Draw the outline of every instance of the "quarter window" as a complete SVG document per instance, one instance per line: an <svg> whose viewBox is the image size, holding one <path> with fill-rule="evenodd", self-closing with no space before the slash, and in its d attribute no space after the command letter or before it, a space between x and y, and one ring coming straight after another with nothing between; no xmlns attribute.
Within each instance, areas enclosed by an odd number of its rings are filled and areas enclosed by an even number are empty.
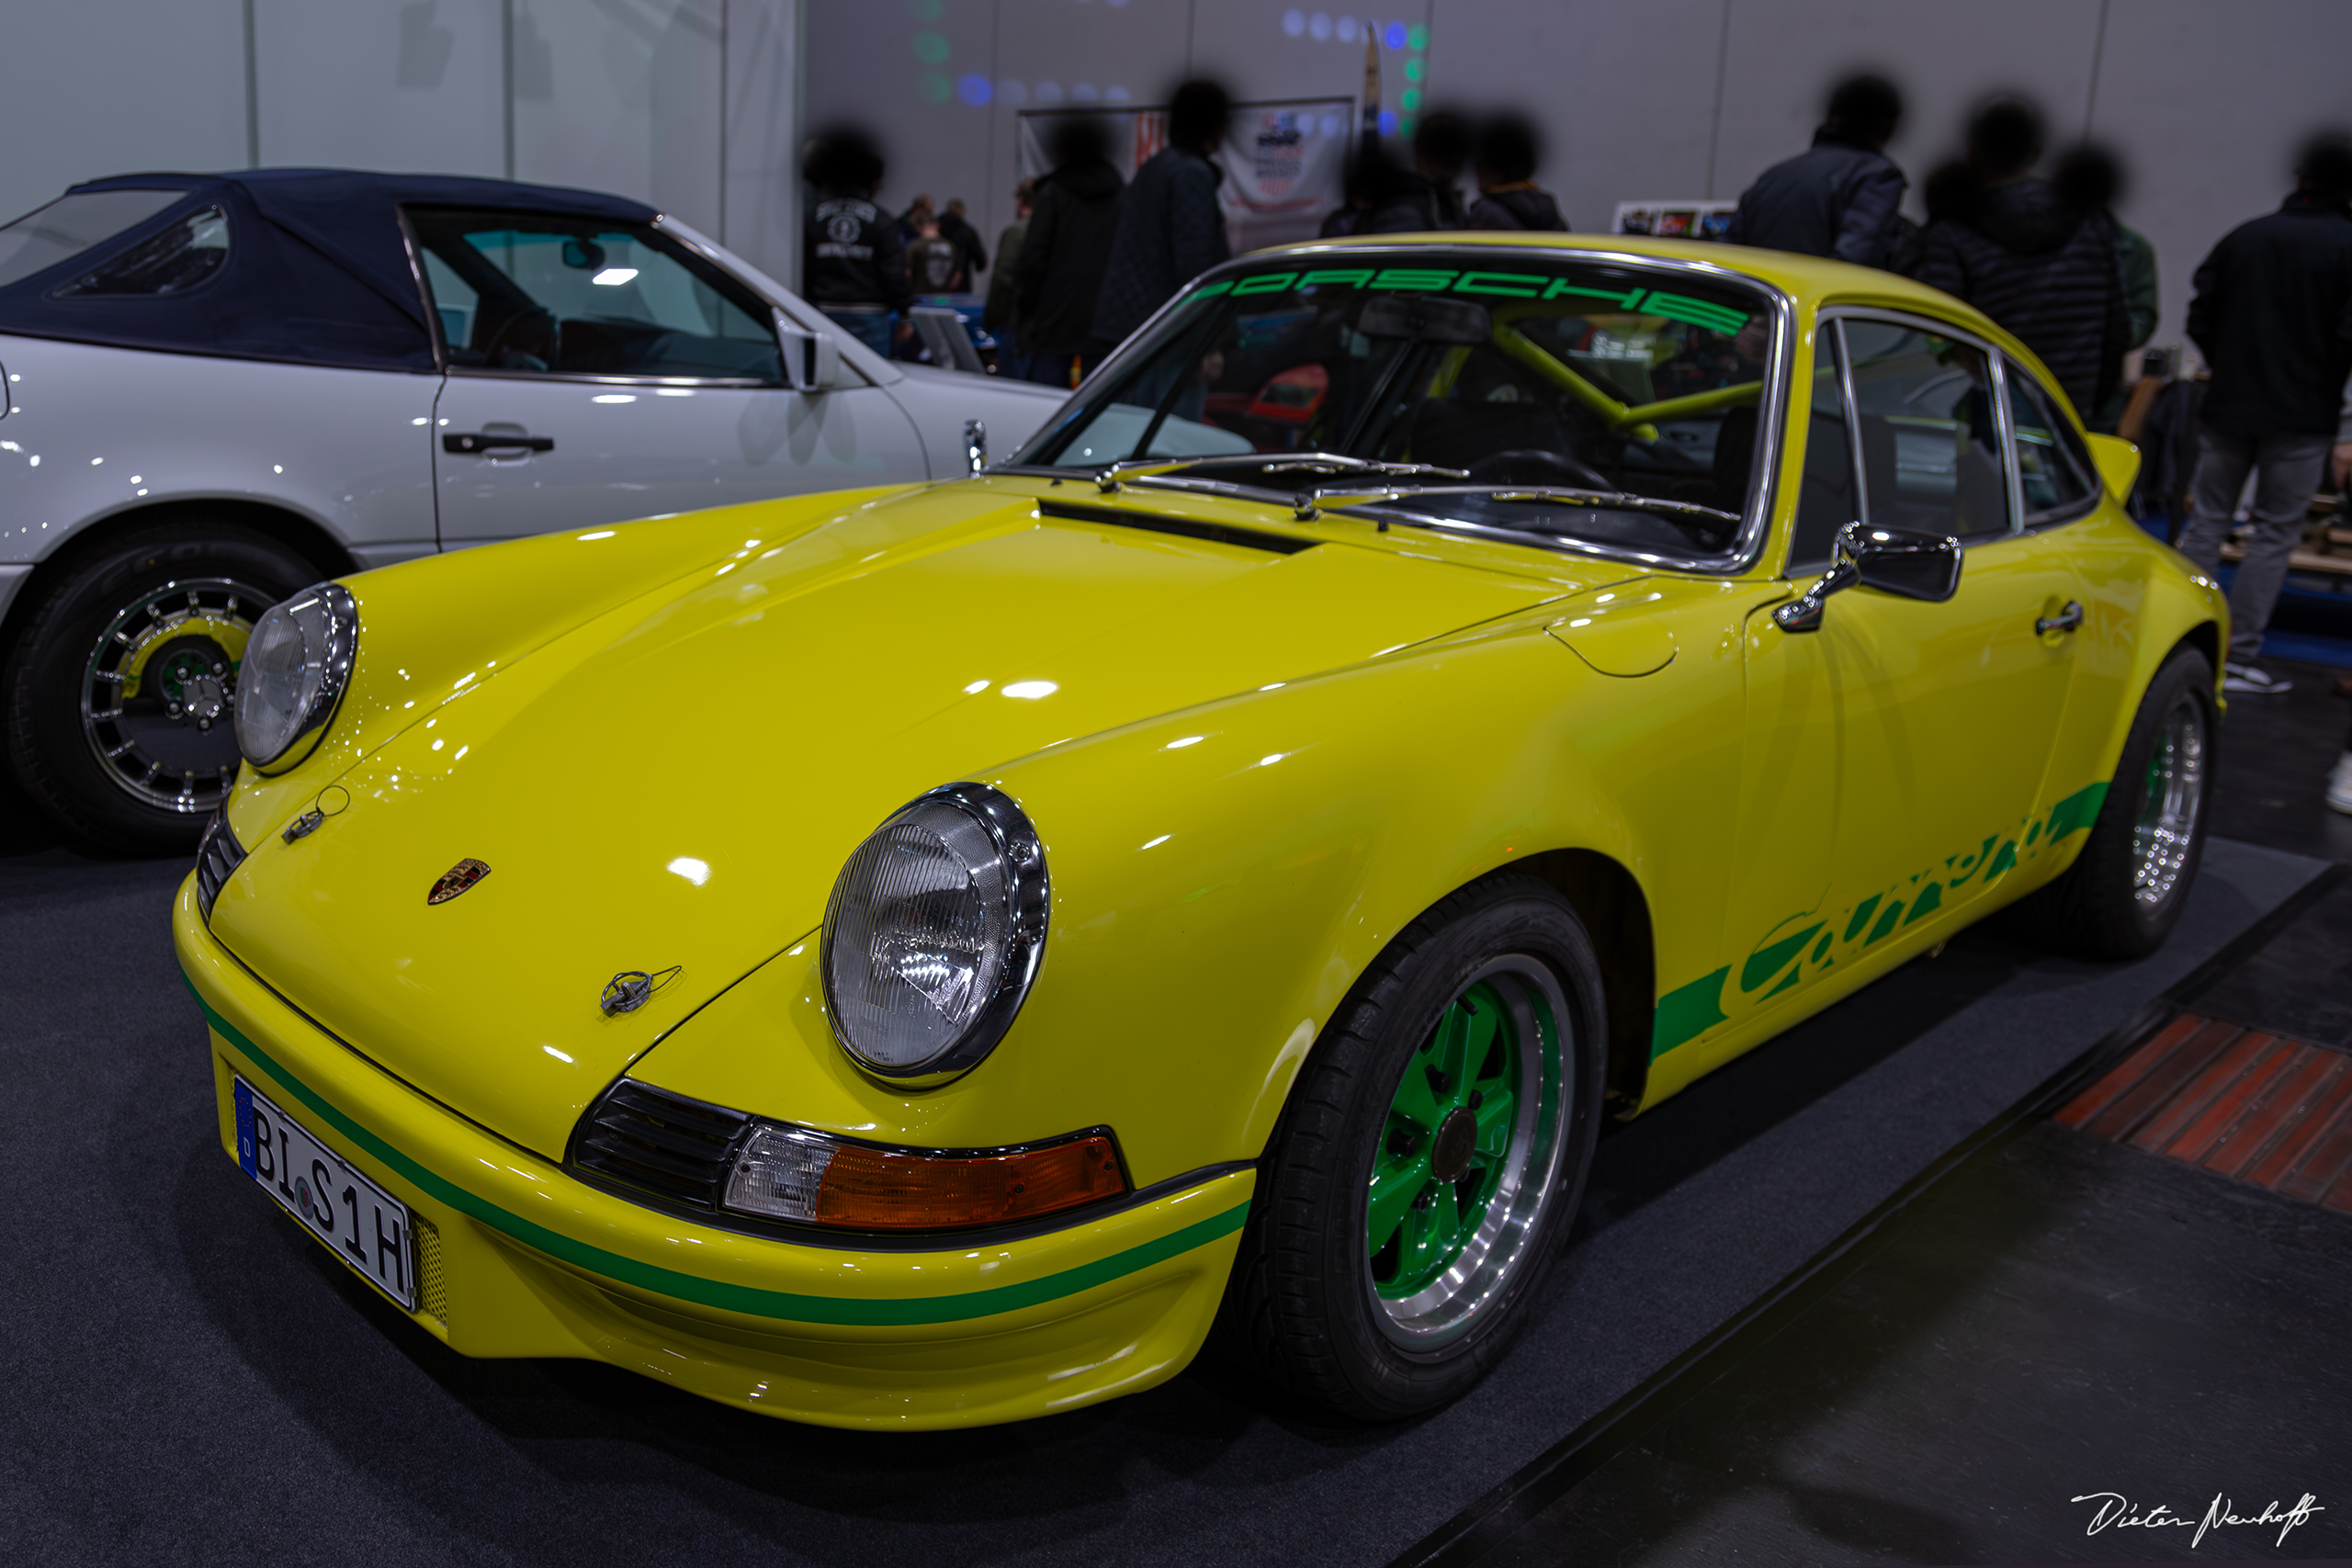
<svg viewBox="0 0 2352 1568"><path fill-rule="evenodd" d="M7 287L61 264L143 221L184 198L186 191L161 189L125 189L70 194L0 228L0 288Z"/></svg>
<svg viewBox="0 0 2352 1568"><path fill-rule="evenodd" d="M228 262L231 241L230 223L221 207L214 206L203 209L51 292L58 298L98 297L159 297L185 292L209 280Z"/></svg>
<svg viewBox="0 0 2352 1568"><path fill-rule="evenodd" d="M2026 524L2030 526L2064 520L2085 511L2096 498L2099 487L2091 462L2072 424L2057 409L2030 372L2005 359L2004 369L2010 398L2016 459L2019 473Z"/></svg>
<svg viewBox="0 0 2352 1568"><path fill-rule="evenodd" d="M1849 318L1842 325L1852 368L1857 432L1864 469L1868 520L1871 525L1976 539L2010 531L2008 499L1989 355L1970 344L1899 322Z"/></svg>
<svg viewBox="0 0 2352 1568"><path fill-rule="evenodd" d="M689 261L649 229L531 214L411 209L409 215L450 364L496 372L783 381L781 356L767 311L729 280Z"/></svg>

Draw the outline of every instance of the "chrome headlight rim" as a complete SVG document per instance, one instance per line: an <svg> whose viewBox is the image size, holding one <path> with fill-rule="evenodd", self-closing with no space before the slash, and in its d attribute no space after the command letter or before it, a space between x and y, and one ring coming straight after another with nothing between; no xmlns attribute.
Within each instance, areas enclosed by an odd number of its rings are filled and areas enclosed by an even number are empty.
<svg viewBox="0 0 2352 1568"><path fill-rule="evenodd" d="M967 781L935 787L889 813L845 860L828 901L818 964L829 1020L838 1044L860 1071L894 1089L924 1089L952 1081L979 1065L1001 1042L1023 1007L1041 969L1050 915L1050 886L1042 840L1032 822L1014 799L990 785ZM951 1043L919 1063L901 1066L876 1060L855 1042L834 983L835 946L852 866L866 845L916 808L937 802L955 807L974 821L992 841L1005 875L1005 936L995 989Z"/></svg>
<svg viewBox="0 0 2352 1568"><path fill-rule="evenodd" d="M312 752L330 727L349 685L356 650L358 617L356 597L342 584L332 581L312 584L270 608L255 625L255 637L268 616L313 594L326 606L326 646L320 662L320 684L286 743L266 757L247 751L245 728L241 721L235 729L241 751L255 773L266 776L281 773L296 766ZM239 698L243 696L244 682L241 672Z"/></svg>

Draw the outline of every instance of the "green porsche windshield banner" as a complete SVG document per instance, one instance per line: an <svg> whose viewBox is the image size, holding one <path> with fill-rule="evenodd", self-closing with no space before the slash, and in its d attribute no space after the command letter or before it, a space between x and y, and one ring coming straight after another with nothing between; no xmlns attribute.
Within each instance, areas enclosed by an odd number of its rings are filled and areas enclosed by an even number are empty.
<svg viewBox="0 0 2352 1568"><path fill-rule="evenodd" d="M1234 296L1275 295L1311 289L1347 288L1453 294L1539 300L1566 299L1600 300L1611 310L1682 321L1726 335L1736 334L1751 319L1749 314L1715 302L1645 288L1592 287L1546 274L1409 267L1363 267L1272 272L1214 282L1193 292L1194 300L1227 294Z"/></svg>

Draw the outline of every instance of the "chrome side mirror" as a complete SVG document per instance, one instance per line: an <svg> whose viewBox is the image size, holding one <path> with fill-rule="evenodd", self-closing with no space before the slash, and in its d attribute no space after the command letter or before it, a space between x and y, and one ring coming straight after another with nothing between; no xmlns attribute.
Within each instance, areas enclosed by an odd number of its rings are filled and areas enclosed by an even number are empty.
<svg viewBox="0 0 2352 1568"><path fill-rule="evenodd" d="M1809 632L1819 628L1825 600L1832 593L1856 584L1905 598L1930 602L1946 602L1957 592L1962 567L1962 547L1956 537L1869 526L1857 522L1847 525L1837 537L1835 563L1803 596L1774 610L1773 620L1785 632Z"/></svg>
<svg viewBox="0 0 2352 1568"><path fill-rule="evenodd" d="M963 428L967 472L974 475L981 473L988 465L986 423L977 419L965 420Z"/></svg>

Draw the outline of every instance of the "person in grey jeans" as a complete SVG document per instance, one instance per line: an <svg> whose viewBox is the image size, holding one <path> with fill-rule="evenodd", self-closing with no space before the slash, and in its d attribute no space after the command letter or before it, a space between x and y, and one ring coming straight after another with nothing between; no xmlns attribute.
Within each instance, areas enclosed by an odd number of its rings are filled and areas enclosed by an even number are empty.
<svg viewBox="0 0 2352 1568"><path fill-rule="evenodd" d="M2211 383L2202 407L2191 519L2177 544L2182 553L2208 572L2214 572L2247 476L2254 474L2253 532L2231 589L2233 636L2225 661L2224 691L2255 694L2285 692L2292 683L2254 663L2332 449L2342 450L2339 410L2347 376L2352 376L2352 141L2328 135L2307 144L2297 164L2298 187L2278 211L2241 225L2224 237L2197 271L2186 329L2211 368Z"/></svg>

